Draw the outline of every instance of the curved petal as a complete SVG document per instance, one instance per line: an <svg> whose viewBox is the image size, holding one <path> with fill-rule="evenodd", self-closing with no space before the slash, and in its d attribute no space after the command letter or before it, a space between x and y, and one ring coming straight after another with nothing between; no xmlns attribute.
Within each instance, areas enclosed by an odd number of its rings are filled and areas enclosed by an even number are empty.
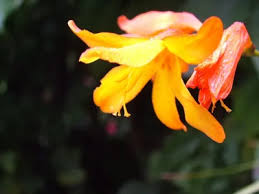
<svg viewBox="0 0 259 194"><path fill-rule="evenodd" d="M217 101L218 100L225 99L229 94L232 88L234 76L236 70L237 64L242 54L248 45L252 46L251 40L247 31L244 24L240 22L236 22L225 30L219 46L213 53L212 55L196 67L193 74L186 84L189 87L193 88L197 87L201 90L206 90L206 98L207 100L212 97ZM203 102L204 96L204 92L200 92L199 97L199 102L205 107L209 107L204 104L211 104Z"/></svg>
<svg viewBox="0 0 259 194"><path fill-rule="evenodd" d="M115 48L97 47L91 48L86 50L80 57L79 61L86 63L90 63L100 58L101 59L114 63L125 65L133 67L139 67L145 65L154 59L164 48L163 42L160 40L151 40L140 43L134 45L128 46L121 48Z"/></svg>
<svg viewBox="0 0 259 194"><path fill-rule="evenodd" d="M170 82L173 86L172 88L177 98L183 106L185 114L185 118L188 123L195 128L203 132L204 133L213 140L219 143L221 143L224 141L225 137L224 129L223 128L220 124L208 111L208 110L203 107L196 102L191 95L185 85L181 77L181 71L178 59L176 57L176 61L174 67L170 69L172 75L174 75L175 76L171 76L171 80Z"/></svg>
<svg viewBox="0 0 259 194"><path fill-rule="evenodd" d="M208 82L208 78L206 75L206 73L210 72L214 72L210 70L212 69L207 68L210 66L206 66L207 71L205 74L200 72L197 72L197 68L196 67L193 73L189 79L186 84L186 86L195 89L193 88L199 87L200 91L199 92L198 100L201 105L206 108L209 109L210 106L212 101L211 100L212 95L209 89Z"/></svg>
<svg viewBox="0 0 259 194"><path fill-rule="evenodd" d="M82 30L76 26L76 25L73 20L69 20L71 21L68 21L68 25L75 35L76 35L84 42L90 47L102 46L103 47L111 47L118 48L142 42L146 40L147 39L141 38L131 37L127 37L113 33L104 32L95 34L90 32L87 30Z"/></svg>
<svg viewBox="0 0 259 194"><path fill-rule="evenodd" d="M172 36L168 37L164 39L165 43L165 44L170 51L181 58L186 62L190 64L198 64L200 63L210 55L211 55L213 51L217 48L222 36L223 30L223 25L221 20L217 17L214 16L207 19L199 30L197 34L193 34L189 35L187 34Z"/></svg>
<svg viewBox="0 0 259 194"><path fill-rule="evenodd" d="M95 89L93 97L95 104L100 107L103 112L110 113L115 113L119 112L122 107L136 97L136 96L153 76L157 68L156 60L151 62L151 63L139 68L135 68L124 66L119 66L115 67L108 72L101 81L101 85Z"/></svg>
<svg viewBox="0 0 259 194"><path fill-rule="evenodd" d="M153 81L152 97L152 101L155 113L161 122L171 129L182 129L186 131L187 130L185 126L181 121L178 112L176 105L175 98L175 94L174 94L172 89L168 84L171 77L171 76L165 68L161 68L156 74Z"/></svg>
<svg viewBox="0 0 259 194"><path fill-rule="evenodd" d="M223 54L221 55L216 64L214 64L214 69L213 73L209 78L208 82L210 90L217 100L221 99L225 99L229 94L232 88L235 73L238 62L240 60L241 56L247 45L251 43L249 35L244 24L240 22L236 22L225 30L220 47L225 47Z"/></svg>
<svg viewBox="0 0 259 194"><path fill-rule="evenodd" d="M180 13L169 11L148 11L150 12L143 13L138 15L132 19L130 21L126 16L122 15L123 16L118 17L118 24L121 29L126 32L130 34L136 34L144 36L152 35L157 33L158 32L168 29L168 28L177 29L187 32L191 32L196 31L200 28L202 24L193 14L186 12L178 12Z"/></svg>
<svg viewBox="0 0 259 194"><path fill-rule="evenodd" d="M114 84L102 84L94 90L93 97L93 99L96 105L99 106L102 111L106 113L110 113L114 114L118 113L121 109L123 105L124 101L124 97L123 93L124 87L126 87L124 83L117 84L113 83Z"/></svg>

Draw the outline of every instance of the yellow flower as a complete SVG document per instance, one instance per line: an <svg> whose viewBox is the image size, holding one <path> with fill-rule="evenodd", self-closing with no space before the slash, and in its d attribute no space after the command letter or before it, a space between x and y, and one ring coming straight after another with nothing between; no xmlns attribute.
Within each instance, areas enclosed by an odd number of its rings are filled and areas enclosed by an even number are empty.
<svg viewBox="0 0 259 194"><path fill-rule="evenodd" d="M207 109L198 104L191 95L185 85L180 74L188 69L188 64L199 64L209 56L217 47L221 39L223 31L223 25L220 19L216 17L209 17L203 24L192 14L185 12L178 13L169 11L165 12L151 11L137 16L131 20L127 19L124 15L118 18L118 23L121 29L127 32L127 34L121 35L103 32L95 34L88 31L79 29L71 19L68 23L69 26L74 33L90 47L86 51L82 53L79 60L85 63L90 63L100 59L119 64L108 72L101 81L101 85L94 90L93 98L95 103L103 112L121 116L120 112L123 107L125 117L130 116L126 108L126 104L132 100L139 93L149 80L153 80L152 100L155 113L162 123L171 129L179 130L182 129L186 131L187 129L180 119L176 105L176 99L180 102L183 107L187 123L201 131L216 142L220 143L224 141L225 135L223 128L217 120L209 113Z"/></svg>

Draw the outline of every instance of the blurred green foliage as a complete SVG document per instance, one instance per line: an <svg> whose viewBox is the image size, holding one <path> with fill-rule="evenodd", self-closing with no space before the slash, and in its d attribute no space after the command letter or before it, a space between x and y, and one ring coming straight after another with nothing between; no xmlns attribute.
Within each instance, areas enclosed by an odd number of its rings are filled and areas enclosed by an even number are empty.
<svg viewBox="0 0 259 194"><path fill-rule="evenodd" d="M160 123L153 112L151 100L151 84L147 85L138 97L130 103L128 109L132 114L131 118L117 118L100 112L92 102L92 90L99 85L99 80L112 65L101 61L86 65L77 62L80 54L86 47L69 29L66 24L69 19L74 19L78 25L94 32L107 31L120 33L115 20L119 15L124 14L131 18L140 13L150 10L159 10L190 11L202 20L212 15L216 15L222 18L226 27L236 20L245 22L255 44L259 47L259 2L255 0L206 0L164 0L160 1L148 0L33 0L0 0L0 108L0 194L43 194L47 193L64 194L147 194L188 193L197 194L232 193L259 178L257 167L250 161L258 161L259 148L259 127L258 123L259 107L259 60L254 58L242 58L238 66L232 93L226 102L234 110L229 115L218 105L214 116L223 123L227 134L227 140L222 144L216 144L195 129L189 128L187 133L170 130ZM112 125L115 131L109 131ZM195 95L197 91L192 91Z"/></svg>

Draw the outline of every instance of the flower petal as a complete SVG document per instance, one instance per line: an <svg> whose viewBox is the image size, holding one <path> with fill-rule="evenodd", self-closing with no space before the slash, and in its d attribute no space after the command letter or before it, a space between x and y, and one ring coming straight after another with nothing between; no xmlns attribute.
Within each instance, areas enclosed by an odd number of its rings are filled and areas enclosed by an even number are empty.
<svg viewBox="0 0 259 194"><path fill-rule="evenodd" d="M155 58L164 48L163 42L160 40L151 40L140 43L134 45L128 46L121 48L115 48L97 47L91 48L86 50L80 57L79 61L86 63L90 63L100 58L101 59L114 63L125 65L133 67L139 67L147 64Z"/></svg>
<svg viewBox="0 0 259 194"><path fill-rule="evenodd" d="M146 39L143 38L127 37L113 33L104 32L95 34L90 32L87 30L82 30L76 26L76 25L73 20L67 21L70 28L73 32L75 34L84 42L90 47L102 46L103 47L111 47L118 48L142 42L146 40Z"/></svg>
<svg viewBox="0 0 259 194"><path fill-rule="evenodd" d="M217 47L221 39L223 31L223 25L221 20L217 17L214 16L207 19L199 30L197 34L193 34L189 35L187 34L172 36L168 37L164 39L166 45L171 52L175 54L181 58L186 62L190 64L198 64L200 63L210 55L212 54L212 53Z"/></svg>
<svg viewBox="0 0 259 194"><path fill-rule="evenodd" d="M130 34L136 34L144 36L152 35L169 28L183 30L181 31L190 32L197 31L201 26L202 25L200 21L192 14L187 12L178 12L180 13L169 11L148 11L150 12L143 13L138 15L132 19L130 20L125 16L123 15L118 18L118 24L121 29L126 32Z"/></svg>
<svg viewBox="0 0 259 194"><path fill-rule="evenodd" d="M186 84L187 87L193 88L193 89L197 87L197 86L201 88L200 89L198 99L199 103L204 107L208 109L210 109L209 108L211 104L211 96L212 98L209 88L207 78L204 74L197 74L197 72L195 69L192 75L189 79ZM208 65L207 67L209 67ZM210 71L209 69L208 71Z"/></svg>
<svg viewBox="0 0 259 194"><path fill-rule="evenodd" d="M149 64L142 67L136 68L125 66L119 66L115 67L108 72L101 81L101 85L95 89L93 97L95 104L100 107L103 112L110 113L115 113L119 112L123 105L129 102L136 97L136 96L153 76L157 68L156 59Z"/></svg>
<svg viewBox="0 0 259 194"><path fill-rule="evenodd" d="M184 109L185 114L185 118L188 123L195 128L203 132L204 133L213 140L219 143L221 143L224 141L225 137L224 129L223 128L220 124L208 111L208 110L203 107L196 102L191 95L185 85L181 77L180 60L176 58L175 66L174 67L170 69L172 75L170 84L173 85L172 89L173 89L177 99L179 100L182 105Z"/></svg>
<svg viewBox="0 0 259 194"><path fill-rule="evenodd" d="M187 130L185 126L181 121L178 112L176 105L174 92L170 86L168 84L170 81L172 75L164 68L160 68L159 70L154 77L152 95L152 99L154 110L157 116L161 122L171 129L176 129L174 130L180 129Z"/></svg>
<svg viewBox="0 0 259 194"><path fill-rule="evenodd" d="M211 96L209 89L210 88L202 88L199 92L198 100L202 106L206 108L207 109L209 109L210 106L212 101Z"/></svg>
<svg viewBox="0 0 259 194"><path fill-rule="evenodd" d="M224 33L220 47L224 47L222 46L225 45L225 49L223 53L218 60L216 64L214 64L214 69L213 73L209 78L208 82L210 90L217 100L221 99L225 99L229 94L232 88L235 73L238 61L239 61L244 50L247 44L251 42L249 35L244 24L240 22L236 22L230 26Z"/></svg>
<svg viewBox="0 0 259 194"><path fill-rule="evenodd" d="M123 83L115 84L117 83L106 84L102 84L94 90L93 97L93 99L96 105L99 106L102 111L106 113L115 113L119 112L123 105L124 101L124 97L123 92L125 85L124 81Z"/></svg>
<svg viewBox="0 0 259 194"><path fill-rule="evenodd" d="M232 88L234 76L236 70L237 64L244 50L248 48L248 45L253 46L248 33L243 23L239 22L235 22L235 23L225 30L222 39L218 48L214 51L212 55L196 67L193 74L186 84L188 88L189 87L193 88L197 87L201 90L199 96L199 102L205 107L209 107L209 99L213 99L218 100L225 99L229 94ZM203 92L203 90L207 92Z"/></svg>

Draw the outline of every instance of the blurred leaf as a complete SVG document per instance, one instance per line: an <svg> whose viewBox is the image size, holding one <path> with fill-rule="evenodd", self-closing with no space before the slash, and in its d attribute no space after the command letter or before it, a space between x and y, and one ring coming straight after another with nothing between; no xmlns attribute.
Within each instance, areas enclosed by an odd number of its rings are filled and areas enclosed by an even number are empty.
<svg viewBox="0 0 259 194"><path fill-rule="evenodd" d="M206 1L202 0L189 0L185 3L184 8L184 10L188 10L188 11L193 13L199 17L203 21L209 17L214 15L219 17L223 20L225 29L227 27L235 21L241 21L245 22L247 20L250 13L250 10L253 5L252 4L252 0L242 1L244 0L231 0L227 1L223 0L216 0L218 1L210 0Z"/></svg>
<svg viewBox="0 0 259 194"><path fill-rule="evenodd" d="M118 194L158 194L160 193L158 189L155 185L147 184L146 184L142 182L135 181L131 181L122 186L123 187L119 190Z"/></svg>
<svg viewBox="0 0 259 194"><path fill-rule="evenodd" d="M41 190L42 190L43 185L43 181L40 177L30 176L29 177L28 175L24 177L22 181L21 179L22 187L22 191L25 193L36 193L40 191Z"/></svg>
<svg viewBox="0 0 259 194"><path fill-rule="evenodd" d="M193 168L191 166L194 161L193 159L187 163L186 162L197 150L200 144L200 140L198 138L196 139L191 136L189 133L187 137L185 133L182 134L174 134L170 136L168 136L162 149L158 151L153 153L150 159L149 168L150 175L149 175L151 179L155 178L156 179L161 178L162 174L176 169L182 171L188 171L187 167L189 170ZM178 168L183 165L185 165L186 164L187 165L183 168ZM182 132L177 132L180 133Z"/></svg>
<svg viewBox="0 0 259 194"><path fill-rule="evenodd" d="M259 28L258 24L259 12L259 5L257 1L254 1L251 14L250 17L249 23L248 27L249 33L254 44L257 49L259 48ZM259 57L254 57L253 59L258 78L259 78Z"/></svg>
<svg viewBox="0 0 259 194"><path fill-rule="evenodd" d="M1 168L8 174L13 174L15 172L16 168L16 153L11 151L7 151L9 152L1 153L0 158L0 168Z"/></svg>
<svg viewBox="0 0 259 194"><path fill-rule="evenodd" d="M0 80L0 95L6 94L5 93L7 90L7 85L6 81L2 80Z"/></svg>
<svg viewBox="0 0 259 194"><path fill-rule="evenodd" d="M254 0L253 1L253 3L251 7L251 13L249 18L250 18L248 26L249 33L251 37L252 40L257 48L259 48L259 28L258 24L259 10L259 5L258 1Z"/></svg>
<svg viewBox="0 0 259 194"><path fill-rule="evenodd" d="M7 178L0 182L0 193L7 194L19 194L23 193L21 192L22 190L20 186L19 184L18 186L17 182L16 184L14 180L9 177L10 178Z"/></svg>
<svg viewBox="0 0 259 194"><path fill-rule="evenodd" d="M2 30L3 26L3 22L4 22L6 17L15 9L17 8L22 4L23 0L0 0L0 31Z"/></svg>
<svg viewBox="0 0 259 194"><path fill-rule="evenodd" d="M68 170L62 171L59 173L57 178L60 183L61 184L65 186L72 186L77 185L83 183L84 180L85 182L85 174L83 169L70 169L72 170Z"/></svg>
<svg viewBox="0 0 259 194"><path fill-rule="evenodd" d="M259 81L256 76L252 76L246 75L250 77L245 82L240 88L236 88L234 91L235 98L234 99L233 110L235 110L231 113L231 117L227 119L226 123L227 128L232 129L229 133L230 136L234 136L239 139L250 138L258 134L259 133L258 116L258 112L259 102L258 100L259 96L258 89L257 91ZM244 113L246 114L244 117Z"/></svg>

